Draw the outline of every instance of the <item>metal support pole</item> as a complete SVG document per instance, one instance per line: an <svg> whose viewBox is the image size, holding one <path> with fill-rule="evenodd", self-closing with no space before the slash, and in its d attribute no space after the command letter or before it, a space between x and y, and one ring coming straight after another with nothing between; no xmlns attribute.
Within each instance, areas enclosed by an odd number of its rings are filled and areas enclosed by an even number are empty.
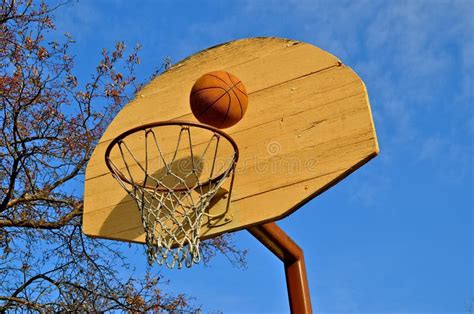
<svg viewBox="0 0 474 314"><path fill-rule="evenodd" d="M272 222L249 228L249 232L274 254L284 263L289 300L291 313L296 314L308 314L312 313L312 309L307 279L303 251L276 223Z"/></svg>

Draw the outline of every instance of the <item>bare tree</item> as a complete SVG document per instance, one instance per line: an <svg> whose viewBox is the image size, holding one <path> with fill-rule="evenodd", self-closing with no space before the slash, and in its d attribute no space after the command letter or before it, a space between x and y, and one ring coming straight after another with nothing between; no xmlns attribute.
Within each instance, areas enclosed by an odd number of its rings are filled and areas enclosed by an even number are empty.
<svg viewBox="0 0 474 314"><path fill-rule="evenodd" d="M44 37L55 28L52 13L62 5L51 7L43 3L36 4L29 0L2 0L0 11L0 256L0 311L12 309L24 309L36 311L104 311L109 310L138 311L195 310L184 295L170 295L163 290L165 281L158 270L147 269L146 275L139 278L121 276L130 266L122 253L123 245L112 241L92 239L84 236L81 231L82 197L82 183L85 166L96 143L110 120L136 90L135 68L139 63L138 46L127 55L124 43L118 42L113 51L103 50L100 61L87 84L80 84L74 74L74 59L69 53L73 38L67 34L61 42L47 42ZM242 264L245 252L235 248L228 237L221 237L204 243L205 257L207 261L219 251L225 254L235 263Z"/></svg>

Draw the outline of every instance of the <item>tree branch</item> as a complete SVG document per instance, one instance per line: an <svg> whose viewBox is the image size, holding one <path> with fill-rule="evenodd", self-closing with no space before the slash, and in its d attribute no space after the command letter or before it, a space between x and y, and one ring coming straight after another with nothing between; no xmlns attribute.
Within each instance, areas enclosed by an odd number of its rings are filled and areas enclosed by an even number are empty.
<svg viewBox="0 0 474 314"><path fill-rule="evenodd" d="M70 212L59 219L53 222L46 221L42 220L14 220L0 219L0 227L8 227L31 228L40 229L44 230L48 230L59 229L69 224L75 218L81 216L83 207L82 203L76 207Z"/></svg>

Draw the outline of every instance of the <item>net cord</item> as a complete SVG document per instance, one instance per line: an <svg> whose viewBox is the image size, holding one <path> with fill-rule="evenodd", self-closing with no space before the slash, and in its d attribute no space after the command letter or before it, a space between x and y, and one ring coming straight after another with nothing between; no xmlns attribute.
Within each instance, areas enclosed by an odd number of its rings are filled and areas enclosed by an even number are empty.
<svg viewBox="0 0 474 314"><path fill-rule="evenodd" d="M159 265L165 265L169 268L186 266L190 267L201 260L200 243L200 231L203 221L203 217L208 217L209 220L224 216L229 209L235 174L235 169L238 157L238 151L234 145L235 150L229 165L225 171L214 177L219 145L222 135L217 130L210 130L211 135L200 157L206 156L214 140L216 144L212 157L212 163L209 175L205 180L201 180L195 160L191 130L195 125L182 125L177 123L180 129L172 158L167 162L159 143L153 127L142 129L144 133L145 161L143 165L128 146L124 138L116 140L116 145L120 154L123 165L122 169L114 163L110 156L110 148L106 154L106 160L113 176L127 193L134 199L141 214L142 224L146 233L145 241L147 249L148 261L151 265L155 260ZM211 200L229 176L231 181L225 210L221 213L213 215L206 212ZM184 176L174 173L171 164L176 161L177 154L183 141L187 141L192 164L191 171ZM149 153L149 137L153 138L152 143L158 152L158 156L165 168L165 173L162 178L149 173L149 163L152 157ZM142 182L138 181L132 174L132 167L138 167L144 174ZM165 178L173 178L176 182L173 186L164 182ZM191 177L196 183L190 186L187 181Z"/></svg>

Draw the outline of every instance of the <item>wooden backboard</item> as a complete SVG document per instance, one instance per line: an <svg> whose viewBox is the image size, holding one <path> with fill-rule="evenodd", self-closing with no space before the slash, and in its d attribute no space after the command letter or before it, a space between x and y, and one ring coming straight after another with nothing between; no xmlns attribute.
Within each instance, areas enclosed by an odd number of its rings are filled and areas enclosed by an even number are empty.
<svg viewBox="0 0 474 314"><path fill-rule="evenodd" d="M240 159L236 171L230 209L221 222L213 225L205 224L201 230L202 238L208 238L222 233L241 229L261 223L280 219L290 214L307 202L344 178L378 154L378 146L366 88L357 74L334 56L312 45L298 41L278 38L248 38L227 43L204 50L185 59L152 81L137 94L135 99L124 107L113 120L101 138L86 169L84 199L83 230L88 236L135 242L145 242L144 233L137 206L111 175L104 161L105 151L111 140L127 130L148 123L173 119L196 121L189 106L189 94L194 81L205 73L216 70L228 71L243 80L249 94L249 105L246 115L237 125L225 130L236 142L240 150ZM224 207L227 200L221 199L209 211L218 211Z"/></svg>

